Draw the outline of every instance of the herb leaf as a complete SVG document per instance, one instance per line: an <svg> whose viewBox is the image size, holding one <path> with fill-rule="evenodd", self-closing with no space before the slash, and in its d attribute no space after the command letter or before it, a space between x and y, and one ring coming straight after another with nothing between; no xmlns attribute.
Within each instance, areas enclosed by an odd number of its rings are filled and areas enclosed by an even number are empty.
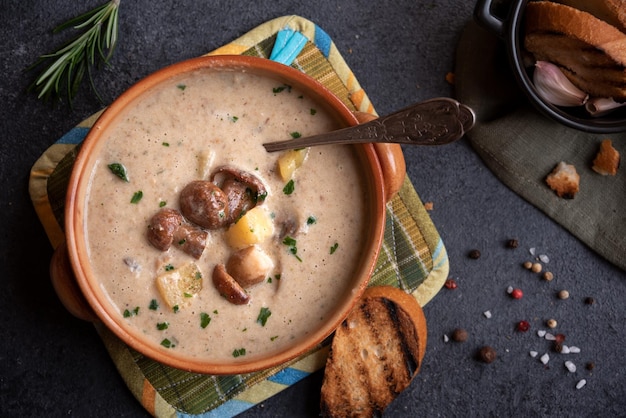
<svg viewBox="0 0 626 418"><path fill-rule="evenodd" d="M112 173L121 179L126 182L129 182L128 174L126 169L124 165L120 163L112 163L107 166Z"/></svg>
<svg viewBox="0 0 626 418"><path fill-rule="evenodd" d="M202 329L206 328L209 324L211 320L211 318L208 313L202 312L200 314L200 325Z"/></svg>
<svg viewBox="0 0 626 418"><path fill-rule="evenodd" d="M271 311L266 307L262 307L256 321L262 325L263 326L265 326L268 319L271 315Z"/></svg>
<svg viewBox="0 0 626 418"><path fill-rule="evenodd" d="M283 191L283 193L286 195L290 195L294 192L295 188L295 183L293 179L292 179L284 186Z"/></svg>
<svg viewBox="0 0 626 418"><path fill-rule="evenodd" d="M143 193L140 189L139 191L135 192L132 197L130 201L131 204L137 204L143 197Z"/></svg>

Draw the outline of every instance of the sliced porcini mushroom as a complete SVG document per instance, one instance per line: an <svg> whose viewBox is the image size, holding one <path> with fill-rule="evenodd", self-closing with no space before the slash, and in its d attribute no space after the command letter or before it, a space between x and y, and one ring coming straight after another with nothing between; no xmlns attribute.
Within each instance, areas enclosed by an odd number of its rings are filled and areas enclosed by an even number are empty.
<svg viewBox="0 0 626 418"><path fill-rule="evenodd" d="M175 246L196 259L200 258L205 248L208 235L207 231L201 229L188 224L183 224L175 230L173 240Z"/></svg>
<svg viewBox="0 0 626 418"><path fill-rule="evenodd" d="M227 299L231 303L238 305L243 305L249 303L250 297L237 281L227 272L225 267L223 264L219 264L214 267L212 277L213 283L219 293Z"/></svg>
<svg viewBox="0 0 626 418"><path fill-rule="evenodd" d="M191 182L184 187L179 196L179 202L182 214L188 220L202 227L209 229L216 229L225 225L228 217L228 202L226 194L216 185L209 181L198 180Z"/></svg>
<svg viewBox="0 0 626 418"><path fill-rule="evenodd" d="M175 232L183 222L183 218L180 212L176 210L168 208L165 208L156 213L149 221L147 237L149 242L156 248L162 251L168 250L173 241Z"/></svg>
<svg viewBox="0 0 626 418"><path fill-rule="evenodd" d="M211 176L211 180L220 187L227 197L229 211L226 223L229 224L235 223L245 212L264 202L267 192L264 183L256 176L248 172L229 166L222 166L217 168Z"/></svg>
<svg viewBox="0 0 626 418"><path fill-rule="evenodd" d="M244 288L248 288L265 280L268 276L274 266L273 260L258 246L253 245L237 251L230 256L226 264L226 271Z"/></svg>
<svg viewBox="0 0 626 418"><path fill-rule="evenodd" d="M256 203L251 190L247 184L242 182L230 176L229 178L225 179L221 187L222 191L226 194L228 202L229 214L226 224L231 224L235 222L248 210L256 206Z"/></svg>

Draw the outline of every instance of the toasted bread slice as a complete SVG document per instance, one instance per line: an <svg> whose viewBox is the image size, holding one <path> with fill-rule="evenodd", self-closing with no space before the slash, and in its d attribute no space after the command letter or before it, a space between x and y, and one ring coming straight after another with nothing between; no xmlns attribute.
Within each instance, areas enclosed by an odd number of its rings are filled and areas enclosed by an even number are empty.
<svg viewBox="0 0 626 418"><path fill-rule="evenodd" d="M321 392L321 412L324 417L358 417L379 415L410 383L419 370L426 348L427 333L426 322L423 312L415 298L400 289L389 286L375 286L367 289L360 301L335 333L326 366Z"/></svg>
<svg viewBox="0 0 626 418"><path fill-rule="evenodd" d="M610 97L618 101L626 101L626 35L615 27L589 13L561 4L548 1L534 1L527 4L525 16L526 20L524 44L525 49L532 54L537 61L548 61L558 66L573 84L593 97Z"/></svg>
<svg viewBox="0 0 626 418"><path fill-rule="evenodd" d="M586 12L587 12L619 29L623 32L626 32L626 0L552 0Z"/></svg>

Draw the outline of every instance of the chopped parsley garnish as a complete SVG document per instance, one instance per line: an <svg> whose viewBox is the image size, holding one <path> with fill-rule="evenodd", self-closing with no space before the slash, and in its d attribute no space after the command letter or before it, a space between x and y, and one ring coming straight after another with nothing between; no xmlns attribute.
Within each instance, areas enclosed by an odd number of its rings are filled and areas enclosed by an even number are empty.
<svg viewBox="0 0 626 418"><path fill-rule="evenodd" d="M186 243L186 239L182 239L178 241L178 245L182 246L183 245Z"/></svg>
<svg viewBox="0 0 626 418"><path fill-rule="evenodd" d="M206 328L209 324L211 320L211 318L208 313L202 312L200 314L200 325L202 329Z"/></svg>
<svg viewBox="0 0 626 418"><path fill-rule="evenodd" d="M198 280L202 279L202 273L199 271L198 270L195 274L195 279Z"/></svg>
<svg viewBox="0 0 626 418"><path fill-rule="evenodd" d="M338 243L336 243L330 247L330 254L334 254L338 247Z"/></svg>
<svg viewBox="0 0 626 418"><path fill-rule="evenodd" d="M290 253L294 255L298 261L302 262L302 260L297 254L296 240L290 236L286 236L283 240L282 243L287 246L289 247L289 249Z"/></svg>
<svg viewBox="0 0 626 418"><path fill-rule="evenodd" d="M265 326L268 319L271 315L271 311L266 307L262 307L256 321L262 325L263 326Z"/></svg>
<svg viewBox="0 0 626 418"><path fill-rule="evenodd" d="M176 346L168 339L166 338L162 340L160 344L164 347L167 348L173 348Z"/></svg>
<svg viewBox="0 0 626 418"><path fill-rule="evenodd" d="M150 310L157 310L159 306L157 301L156 299L152 299L150 302L149 307Z"/></svg>
<svg viewBox="0 0 626 418"><path fill-rule="evenodd" d="M284 186L283 191L283 193L287 195L291 195L294 192L295 188L295 183L293 179L292 179Z"/></svg>
<svg viewBox="0 0 626 418"><path fill-rule="evenodd" d="M174 266L172 264L168 264L164 267L165 271L170 271L174 270Z"/></svg>
<svg viewBox="0 0 626 418"><path fill-rule="evenodd" d="M238 121L239 118L236 116L232 116L230 119L233 123Z"/></svg>
<svg viewBox="0 0 626 418"><path fill-rule="evenodd" d="M312 109L311 107L310 112L311 115L315 115L317 112L317 110L313 108Z"/></svg>
<svg viewBox="0 0 626 418"><path fill-rule="evenodd" d="M232 353L233 357L238 358L236 357L244 356L246 353L246 349L244 348L238 348L240 349L235 349Z"/></svg>
<svg viewBox="0 0 626 418"><path fill-rule="evenodd" d="M277 339L279 337L277 335L275 336L270 337L270 340L273 341Z"/></svg>
<svg viewBox="0 0 626 418"><path fill-rule="evenodd" d="M167 322L156 323L156 328L159 330L164 330L168 329L169 325L169 323Z"/></svg>
<svg viewBox="0 0 626 418"><path fill-rule="evenodd" d="M112 163L107 166L112 173L118 177L126 182L129 182L127 171L124 165L123 165L119 163Z"/></svg>
<svg viewBox="0 0 626 418"><path fill-rule="evenodd" d="M307 225L311 225L316 223L317 221L315 217L313 216L309 216L307 220Z"/></svg>
<svg viewBox="0 0 626 418"><path fill-rule="evenodd" d="M300 138L302 136L299 132L295 131L293 132L290 133L290 134L293 139Z"/></svg>
<svg viewBox="0 0 626 418"><path fill-rule="evenodd" d="M183 296L186 298L190 298L194 296L193 295L189 293L185 292L184 292Z"/></svg>
<svg viewBox="0 0 626 418"><path fill-rule="evenodd" d="M177 313L179 310L179 305L174 305L173 308L172 307L174 313Z"/></svg>
<svg viewBox="0 0 626 418"><path fill-rule="evenodd" d="M139 191L135 192L132 197L129 203L136 204L143 198L143 193L140 189Z"/></svg>
<svg viewBox="0 0 626 418"><path fill-rule="evenodd" d="M129 317L138 315L140 310L139 306L138 306L131 310L127 309L124 310L123 315L124 318L129 318Z"/></svg>
<svg viewBox="0 0 626 418"><path fill-rule="evenodd" d="M160 201L159 203L159 207L165 207L167 204L167 202L165 201Z"/></svg>
<svg viewBox="0 0 626 418"><path fill-rule="evenodd" d="M162 142L162 145L166 147L169 147L170 146L169 142Z"/></svg>
<svg viewBox="0 0 626 418"><path fill-rule="evenodd" d="M182 91L184 91L186 89L186 85L184 84L178 84L177 87L179 89Z"/></svg>
<svg viewBox="0 0 626 418"><path fill-rule="evenodd" d="M273 93L276 94L280 93L286 90L288 91L286 92L291 92L291 86L289 85L284 85L277 87L273 88Z"/></svg>

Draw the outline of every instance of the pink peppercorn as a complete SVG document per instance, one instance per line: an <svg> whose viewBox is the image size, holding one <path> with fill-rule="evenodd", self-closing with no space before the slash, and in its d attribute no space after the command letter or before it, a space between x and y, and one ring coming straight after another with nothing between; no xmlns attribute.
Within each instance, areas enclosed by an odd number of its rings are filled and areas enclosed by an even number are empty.
<svg viewBox="0 0 626 418"><path fill-rule="evenodd" d="M517 330L521 332L527 332L530 328L530 324L528 321L524 320L521 321L517 323Z"/></svg>
<svg viewBox="0 0 626 418"><path fill-rule="evenodd" d="M523 292L521 289L517 288L516 288L512 290L510 294L512 298L517 299L521 299L523 296Z"/></svg>
<svg viewBox="0 0 626 418"><path fill-rule="evenodd" d="M452 290L457 288L457 284L455 280L450 278L446 280L444 285L447 289L451 289Z"/></svg>

